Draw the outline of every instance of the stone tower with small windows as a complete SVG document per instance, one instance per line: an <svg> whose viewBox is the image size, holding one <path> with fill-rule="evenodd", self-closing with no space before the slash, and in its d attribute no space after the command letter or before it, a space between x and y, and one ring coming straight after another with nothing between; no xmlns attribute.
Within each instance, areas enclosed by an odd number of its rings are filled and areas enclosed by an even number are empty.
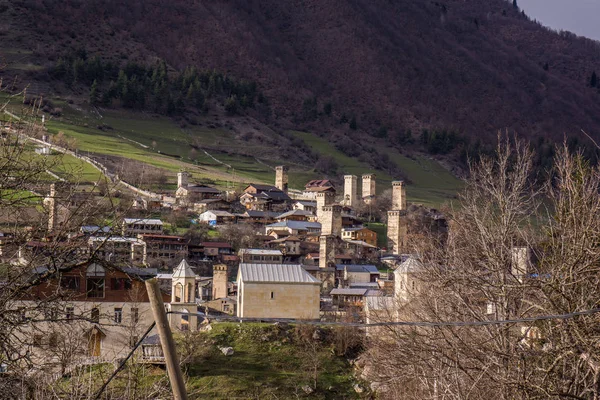
<svg viewBox="0 0 600 400"><path fill-rule="evenodd" d="M342 229L342 207L336 204L332 204L334 205L323 206L321 212L321 218L319 222L321 223L321 235L340 237Z"/></svg>
<svg viewBox="0 0 600 400"><path fill-rule="evenodd" d="M343 204L349 207L353 207L357 205L357 176L353 175L344 175L344 197Z"/></svg>
<svg viewBox="0 0 600 400"><path fill-rule="evenodd" d="M213 273L212 296L213 300L227 297L228 293L227 287L228 279L227 272L228 274L228 269L227 265L223 264L217 264L213 266Z"/></svg>
<svg viewBox="0 0 600 400"><path fill-rule="evenodd" d="M335 193L329 192L319 192L316 196L316 214L318 222L321 222L323 218L323 207L332 205L335 200Z"/></svg>
<svg viewBox="0 0 600 400"><path fill-rule="evenodd" d="M197 330L198 322L197 316L196 293L196 275L184 258L172 274L172 279L170 311L178 313L176 314L169 314L170 325L172 330L178 329L183 331L188 330Z"/></svg>
<svg viewBox="0 0 600 400"><path fill-rule="evenodd" d="M187 171L181 171L177 174L178 182L178 188L182 188L181 187L185 188L187 187L189 183L189 179L190 175Z"/></svg>
<svg viewBox="0 0 600 400"><path fill-rule="evenodd" d="M371 203L374 199L376 194L376 178L375 174L362 174L362 195L363 201L367 204Z"/></svg>
<svg viewBox="0 0 600 400"><path fill-rule="evenodd" d="M407 250L407 242L408 226L406 206L406 195L403 181L394 181L392 184L392 206L390 211L388 211L387 231L388 241L388 250L397 255L401 254Z"/></svg>
<svg viewBox="0 0 600 400"><path fill-rule="evenodd" d="M277 166L276 168L276 172L275 187L276 187L286 193L288 193L288 167L286 166Z"/></svg>

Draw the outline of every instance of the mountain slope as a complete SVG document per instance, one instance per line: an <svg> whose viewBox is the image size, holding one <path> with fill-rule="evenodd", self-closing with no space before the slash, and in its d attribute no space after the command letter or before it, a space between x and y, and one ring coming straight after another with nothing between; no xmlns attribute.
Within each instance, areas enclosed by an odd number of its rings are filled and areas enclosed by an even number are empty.
<svg viewBox="0 0 600 400"><path fill-rule="evenodd" d="M471 136L488 137L500 129L513 129L526 136L542 134L555 138L584 129L596 136L600 126L600 96L597 90L587 87L592 70L600 71L599 45L589 40L552 32L529 20L504 0L491 0L487 2L387 0L228 1L194 2L179 0L117 1L30 1L12 2L15 11L24 12L21 23L37 31L38 54L46 56L56 55L63 48L85 46L90 54L151 60L158 56L179 69L191 64L208 69L214 68L257 81L270 100L275 116L285 121L302 122L321 129L337 129L335 122L342 113L356 116L359 127L371 132L381 123L394 131L427 127L453 129ZM320 107L326 102L332 102L335 118L307 121L301 118L303 101L316 95ZM33 38L25 34L24 43Z"/></svg>

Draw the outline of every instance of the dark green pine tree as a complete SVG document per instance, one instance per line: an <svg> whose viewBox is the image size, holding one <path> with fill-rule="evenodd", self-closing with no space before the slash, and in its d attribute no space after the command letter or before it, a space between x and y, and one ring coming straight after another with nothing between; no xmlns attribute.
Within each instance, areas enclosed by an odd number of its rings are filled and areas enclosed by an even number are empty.
<svg viewBox="0 0 600 400"><path fill-rule="evenodd" d="M518 8L517 0L513 0L513 6L515 9L519 9Z"/></svg>
<svg viewBox="0 0 600 400"><path fill-rule="evenodd" d="M598 78L595 71L593 71L593 72L590 79L590 86L593 87L597 87L598 85Z"/></svg>

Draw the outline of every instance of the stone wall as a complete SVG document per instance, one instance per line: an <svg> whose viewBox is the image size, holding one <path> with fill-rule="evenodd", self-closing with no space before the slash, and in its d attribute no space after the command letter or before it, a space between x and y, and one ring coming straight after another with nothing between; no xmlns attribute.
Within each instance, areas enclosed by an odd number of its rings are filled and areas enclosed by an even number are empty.
<svg viewBox="0 0 600 400"><path fill-rule="evenodd" d="M277 166L276 168L276 172L275 187L285 192L286 194L288 191L288 167L286 166Z"/></svg>
<svg viewBox="0 0 600 400"><path fill-rule="evenodd" d="M358 194L357 187L357 176L353 175L344 175L344 205L351 207L355 207L358 201L357 198Z"/></svg>
<svg viewBox="0 0 600 400"><path fill-rule="evenodd" d="M276 283L242 282L239 287L238 302L238 316L242 318L283 318L306 319L319 319L320 299L320 283L305 284L293 283Z"/></svg>

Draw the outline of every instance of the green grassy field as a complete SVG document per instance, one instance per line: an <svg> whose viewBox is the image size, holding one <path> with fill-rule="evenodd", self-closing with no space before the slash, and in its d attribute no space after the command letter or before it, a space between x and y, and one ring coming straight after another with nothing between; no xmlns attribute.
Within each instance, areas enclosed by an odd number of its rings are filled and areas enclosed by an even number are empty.
<svg viewBox="0 0 600 400"><path fill-rule="evenodd" d="M47 119L46 127L53 135L61 132L68 137L75 139L78 152L98 156L107 155L131 159L163 170L168 178L167 187L173 187L176 181L176 172L184 168L191 172L194 181L226 188L242 189L248 182L265 183L274 183L274 165L285 164L290 166L289 182L290 188L301 189L308 180L321 178L312 165L297 165L288 160L262 159L266 147L237 140L229 129L207 120L197 125L180 125L170 118L125 110L86 109L73 106L60 98L52 102L63 110L61 117ZM435 207L453 198L463 184L435 161L422 156L408 157L390 148L377 149L387 154L390 158L412 182L406 189L409 201ZM333 157L339 166L338 174L351 174L359 176L365 173L377 173L378 193L390 187L393 180L398 178L381 171L377 171L365 163L342 153L324 138L308 132L292 131L294 135L304 141L314 152ZM72 160L67 160L64 170L54 172L61 176L78 169L85 181L96 181L99 173L90 166L79 166ZM235 153L240 150L256 152L256 158ZM21 106L17 105L13 110L17 114ZM199 146L198 150L192 148L192 144ZM207 155L203 149L210 149Z"/></svg>

